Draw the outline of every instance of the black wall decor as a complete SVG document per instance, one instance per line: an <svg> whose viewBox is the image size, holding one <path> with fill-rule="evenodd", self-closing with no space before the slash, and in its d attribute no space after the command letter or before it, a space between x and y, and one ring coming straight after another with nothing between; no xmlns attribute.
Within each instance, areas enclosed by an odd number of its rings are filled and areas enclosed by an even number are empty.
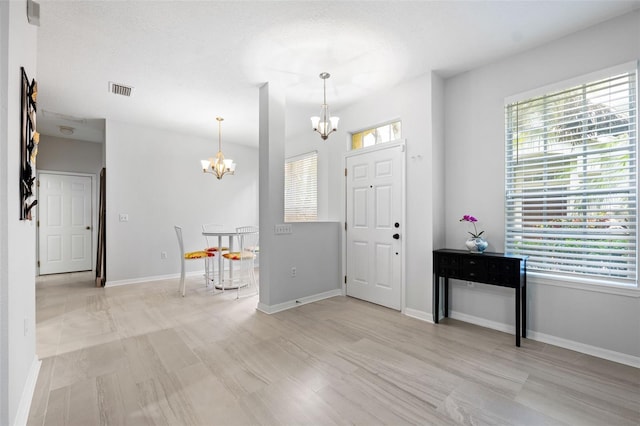
<svg viewBox="0 0 640 426"><path fill-rule="evenodd" d="M30 83L24 68L21 68L22 80L21 107L21 157L20 180L20 220L32 220L32 209L37 203L34 192L34 187L36 162L36 158L38 150L39 134L36 130L36 111L37 89L37 82L33 79Z"/></svg>

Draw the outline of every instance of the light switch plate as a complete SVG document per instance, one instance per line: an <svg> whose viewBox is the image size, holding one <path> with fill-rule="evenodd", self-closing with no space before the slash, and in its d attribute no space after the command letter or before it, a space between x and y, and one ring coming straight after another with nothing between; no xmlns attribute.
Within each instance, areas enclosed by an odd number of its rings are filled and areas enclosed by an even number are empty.
<svg viewBox="0 0 640 426"><path fill-rule="evenodd" d="M274 232L276 235L291 234L292 232L292 225L290 224L278 224L274 226Z"/></svg>

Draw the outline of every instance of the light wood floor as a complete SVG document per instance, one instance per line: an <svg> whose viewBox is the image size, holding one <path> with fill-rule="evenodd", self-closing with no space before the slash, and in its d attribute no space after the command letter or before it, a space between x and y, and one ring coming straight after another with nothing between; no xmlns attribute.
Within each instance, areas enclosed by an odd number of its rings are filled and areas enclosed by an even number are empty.
<svg viewBox="0 0 640 426"><path fill-rule="evenodd" d="M235 292L214 296L196 278L189 280L186 298L178 296L176 279L105 289L94 289L91 274L75 274L50 277L37 281L37 352L43 361L29 417L29 425L290 425L375 424L572 425L640 425L640 370L526 339L521 348L515 348L513 336L449 319L437 326L407 317L400 313L350 298L336 297L268 316L256 310L256 297L235 300Z"/></svg>

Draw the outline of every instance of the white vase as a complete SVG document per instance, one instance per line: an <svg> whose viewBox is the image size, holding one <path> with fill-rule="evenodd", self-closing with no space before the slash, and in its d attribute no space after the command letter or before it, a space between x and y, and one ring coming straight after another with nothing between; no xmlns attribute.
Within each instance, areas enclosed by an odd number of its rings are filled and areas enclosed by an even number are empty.
<svg viewBox="0 0 640 426"><path fill-rule="evenodd" d="M465 244L469 251L475 253L482 253L487 249L488 245L488 243L484 238L480 237L474 238L473 237L466 240Z"/></svg>

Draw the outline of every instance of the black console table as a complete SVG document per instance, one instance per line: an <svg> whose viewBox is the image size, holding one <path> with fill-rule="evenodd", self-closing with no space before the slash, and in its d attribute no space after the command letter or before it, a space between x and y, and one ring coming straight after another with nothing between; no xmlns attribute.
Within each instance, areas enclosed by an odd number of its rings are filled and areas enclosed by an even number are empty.
<svg viewBox="0 0 640 426"><path fill-rule="evenodd" d="M515 324L516 346L520 346L521 335L526 339L526 262L527 256L513 256L508 254L487 252L483 253L472 253L468 251L449 249L433 250L434 283L433 288L433 319L436 325L439 321L439 310L441 278L444 278L444 317L448 317L449 303L449 286L448 279L451 278L511 288L515 288Z"/></svg>

